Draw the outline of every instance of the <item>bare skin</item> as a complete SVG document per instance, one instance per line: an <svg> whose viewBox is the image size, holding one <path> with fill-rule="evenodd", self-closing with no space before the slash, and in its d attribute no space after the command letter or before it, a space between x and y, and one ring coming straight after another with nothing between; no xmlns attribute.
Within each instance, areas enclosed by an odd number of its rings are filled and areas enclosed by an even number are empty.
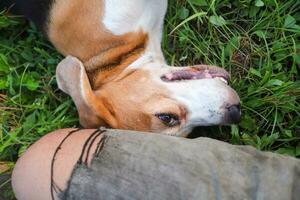
<svg viewBox="0 0 300 200"><path fill-rule="evenodd" d="M51 182L51 165L54 153L61 142L70 132L76 129L63 129L50 133L31 146L26 152L18 161L14 169L12 177L12 183L16 197L21 200L51 200L51 192L50 188ZM82 151L82 148L87 140L95 131L91 129L77 131L69 136L62 145L55 158L55 161L53 169L53 179L59 188L63 190L66 189L67 183L71 175L72 171L80 156ZM99 135L93 143L90 152L95 152L96 146L103 136ZM90 162L92 156L88 156L88 162ZM56 194L54 194L55 198Z"/></svg>

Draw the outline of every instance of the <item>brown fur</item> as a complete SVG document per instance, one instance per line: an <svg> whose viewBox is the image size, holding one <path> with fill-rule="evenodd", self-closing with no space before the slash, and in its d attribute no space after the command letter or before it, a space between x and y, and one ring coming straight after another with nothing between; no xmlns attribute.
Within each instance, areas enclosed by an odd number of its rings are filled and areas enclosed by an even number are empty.
<svg viewBox="0 0 300 200"><path fill-rule="evenodd" d="M173 113L181 116L184 123L187 113L183 105L181 105L176 101L169 98L170 95L168 90L153 82L149 73L143 70L134 70L136 71L131 71L125 76L117 81L113 81L108 84L106 84L95 94L106 100L115 110L114 116L118 126L113 128L137 130L142 131L160 131L166 128L155 115L159 112L164 113Z"/></svg>
<svg viewBox="0 0 300 200"><path fill-rule="evenodd" d="M84 64L91 82L93 89L98 88L102 83L110 81L127 66L137 59L140 54L144 51L148 38L147 34L143 33L142 31L134 33L129 33L119 36L114 35L107 30L102 23L103 4L103 0L90 0L87 4L85 0L56 0L56 1L51 10L48 28L48 36L56 48L65 55L71 55L80 59Z"/></svg>
<svg viewBox="0 0 300 200"><path fill-rule="evenodd" d="M88 75L91 81L92 86L93 90L99 88L101 85L111 81L128 66L132 63L144 52L147 40L147 34L141 33L137 36L135 41L129 42L131 43L121 45L117 47L113 47L110 49L99 53L84 63L85 68L86 67Z"/></svg>

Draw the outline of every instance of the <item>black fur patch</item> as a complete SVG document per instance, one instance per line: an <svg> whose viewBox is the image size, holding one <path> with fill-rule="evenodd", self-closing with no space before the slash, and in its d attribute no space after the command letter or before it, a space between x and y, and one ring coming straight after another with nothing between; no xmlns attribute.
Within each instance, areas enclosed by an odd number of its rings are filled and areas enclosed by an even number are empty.
<svg viewBox="0 0 300 200"><path fill-rule="evenodd" d="M7 8L11 8L10 11L16 14L20 14L23 15L30 20L34 22L34 23L42 32L46 33L47 31L47 26L49 14L51 7L51 6L54 1L55 0L1 0L1 8L5 7Z"/></svg>

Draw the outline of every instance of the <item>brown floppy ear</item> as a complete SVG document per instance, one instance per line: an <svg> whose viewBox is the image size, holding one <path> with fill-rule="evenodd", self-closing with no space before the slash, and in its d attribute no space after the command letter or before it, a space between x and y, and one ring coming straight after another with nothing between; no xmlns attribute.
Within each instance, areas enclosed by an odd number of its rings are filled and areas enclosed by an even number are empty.
<svg viewBox="0 0 300 200"><path fill-rule="evenodd" d="M64 92L71 96L77 108L79 115L81 125L86 128L96 128L102 126L108 126L115 128L117 124L115 119L109 109L107 108L111 106L104 105L103 97L96 96L94 92L91 87L89 80L84 67L81 61L74 57L68 56L58 64L56 71L56 75L59 88Z"/></svg>

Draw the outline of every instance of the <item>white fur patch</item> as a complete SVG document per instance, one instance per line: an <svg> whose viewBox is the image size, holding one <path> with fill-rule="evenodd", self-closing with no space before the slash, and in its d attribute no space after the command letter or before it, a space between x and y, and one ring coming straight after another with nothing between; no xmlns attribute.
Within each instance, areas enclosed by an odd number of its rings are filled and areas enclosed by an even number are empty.
<svg viewBox="0 0 300 200"><path fill-rule="evenodd" d="M239 103L239 98L234 90L225 83L219 79L210 79L188 80L184 81L164 82L159 78L168 71L179 70L180 68L169 67L165 68L146 68L151 74L153 80L162 87L168 89L171 94L170 98L176 100L186 108L188 112L187 120L185 124L181 127L178 133L187 133L191 131L193 127L200 126L207 126L220 124L225 123L224 118L227 111L226 105L230 104L234 105Z"/></svg>
<svg viewBox="0 0 300 200"><path fill-rule="evenodd" d="M229 101L229 87L220 81L215 79L202 79L200 80L195 80L175 82L166 83L165 85L171 90L173 94L173 98L176 99L184 105L185 105L189 112L188 121L187 125L193 127L203 125L201 126L213 125L218 124L223 122L223 118L225 114L225 106Z"/></svg>
<svg viewBox="0 0 300 200"><path fill-rule="evenodd" d="M105 0L104 2L105 6L103 18L103 23L107 29L111 32L116 35L120 35L141 30L148 34L149 38L148 44L146 48L145 54L149 55L150 54L155 56L164 63L164 58L161 49L161 42L163 26L164 17L167 9L167 0L132 0L128 1L120 0ZM143 60L146 58L142 58Z"/></svg>
<svg viewBox="0 0 300 200"><path fill-rule="evenodd" d="M158 27L161 28L163 23L163 19L167 8L167 0L132 0L128 1L120 0L104 0L104 8L103 22L107 29L116 35L121 35L129 32L133 32L141 29L146 32L150 32Z"/></svg>

